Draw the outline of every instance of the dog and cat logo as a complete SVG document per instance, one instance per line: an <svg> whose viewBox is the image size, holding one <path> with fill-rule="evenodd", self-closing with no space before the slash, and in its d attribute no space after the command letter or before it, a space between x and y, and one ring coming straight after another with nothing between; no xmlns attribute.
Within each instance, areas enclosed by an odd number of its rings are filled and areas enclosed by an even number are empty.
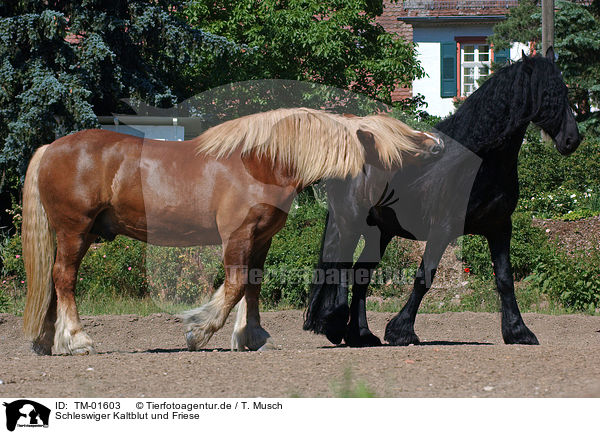
<svg viewBox="0 0 600 434"><path fill-rule="evenodd" d="M14 431L16 427L25 427L29 428L40 427L48 427L51 410L43 405L34 401L22 399L23 400L17 400L10 403L4 403L6 415L6 427L10 432Z"/></svg>

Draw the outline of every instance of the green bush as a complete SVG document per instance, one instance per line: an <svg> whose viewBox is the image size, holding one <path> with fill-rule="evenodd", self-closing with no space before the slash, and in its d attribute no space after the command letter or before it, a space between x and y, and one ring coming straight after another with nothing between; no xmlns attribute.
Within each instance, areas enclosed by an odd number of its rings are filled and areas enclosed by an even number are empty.
<svg viewBox="0 0 600 434"><path fill-rule="evenodd" d="M531 215L526 213L514 213L513 218L513 235L511 243L511 259L515 280L526 280L530 286L529 294L546 293L550 300L568 309L593 312L600 304L600 247L593 248L591 252L582 250L570 255L560 249L554 242L550 241L542 229L531 224ZM493 275L487 242L482 236L463 236L460 258L476 278L490 279Z"/></svg>
<svg viewBox="0 0 600 434"><path fill-rule="evenodd" d="M563 186L559 186L558 188L552 191L537 194L527 198L522 198L520 202L521 209L532 212L538 218L571 218L575 215L592 216L598 213L589 207L591 202L592 190L581 192L573 190L566 190Z"/></svg>
<svg viewBox="0 0 600 434"><path fill-rule="evenodd" d="M542 229L532 225L532 216L528 213L516 213L512 215L513 229L510 252L511 256L511 262L515 279L520 280L533 272L538 262L544 257L550 254L550 248L548 238ZM484 237L475 235L467 235L462 238L462 247L459 251L459 258L469 269L472 274L487 278L493 278L493 270L487 241Z"/></svg>
<svg viewBox="0 0 600 434"><path fill-rule="evenodd" d="M596 247L592 252L578 251L572 257L557 248L553 249L552 255L548 255L537 266L534 275L529 279L534 287L549 295L551 299L561 303L564 307L579 311L586 311L593 313L600 305L600 248Z"/></svg>
<svg viewBox="0 0 600 434"><path fill-rule="evenodd" d="M374 274L369 289L375 294L385 297L397 296L405 287L408 284L412 285L419 262L412 259L411 254L413 247L413 242L399 237L394 237L388 245L379 265Z"/></svg>
<svg viewBox="0 0 600 434"><path fill-rule="evenodd" d="M317 264L320 250L321 237L324 230L325 218L327 211L309 192L304 192L297 197L293 205L285 226L273 239L271 247L265 263L265 276L262 287L261 297L266 306L272 307L281 304L296 307L303 307L306 303L314 268Z"/></svg>
<svg viewBox="0 0 600 434"><path fill-rule="evenodd" d="M576 152L567 157L560 155L550 144L542 142L539 129L535 127L530 127L527 132L519 157L519 177L520 197L519 208L524 211L532 212L536 217L549 218L562 216L580 209L589 209L593 211L600 211L600 166L600 138L591 131L584 136L584 140Z"/></svg>
<svg viewBox="0 0 600 434"><path fill-rule="evenodd" d="M162 301L168 300L169 302L195 304L205 300L211 294L213 290L221 284L224 278L224 271L222 263L221 246L208 246L188 248L176 248L147 246L147 277L152 297Z"/></svg>
<svg viewBox="0 0 600 434"><path fill-rule="evenodd" d="M10 304L10 300L9 295L5 292L5 288L3 284L1 287L0 285L0 313L4 313L9 312Z"/></svg>
<svg viewBox="0 0 600 434"><path fill-rule="evenodd" d="M1 247L0 245L3 268L2 273L4 277L12 276L16 281L16 284L22 288L26 287L24 283L26 277L24 263L22 253L21 237L18 234L11 237L4 238Z"/></svg>
<svg viewBox="0 0 600 434"><path fill-rule="evenodd" d="M79 271L76 291L78 295L93 298L104 296L118 296L145 297L148 293L148 287L146 277L146 244L123 237L117 237L114 241L93 245L84 258L80 267Z"/></svg>

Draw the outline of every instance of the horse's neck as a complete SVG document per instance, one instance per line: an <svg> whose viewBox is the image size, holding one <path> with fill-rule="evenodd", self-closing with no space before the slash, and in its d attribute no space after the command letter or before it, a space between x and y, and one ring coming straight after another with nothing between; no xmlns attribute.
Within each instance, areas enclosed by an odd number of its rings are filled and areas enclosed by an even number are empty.
<svg viewBox="0 0 600 434"><path fill-rule="evenodd" d="M492 158L497 158L498 154L507 155L518 155L525 133L528 122L512 123L510 117L500 113L498 117L477 122L469 122L468 116L458 116L452 120L451 125L446 125L440 124L440 131L452 137L456 142L470 150L483 159Z"/></svg>
<svg viewBox="0 0 600 434"><path fill-rule="evenodd" d="M530 92L522 93L524 88L529 88L530 84L522 74L520 65L515 65L508 68L515 68L489 79L476 93L469 97L461 108L452 116L439 124L440 130L453 138L459 143L484 159L488 155L494 155L499 152L517 155L519 151L527 126L531 118L532 105ZM505 92L498 92L499 87L506 87Z"/></svg>

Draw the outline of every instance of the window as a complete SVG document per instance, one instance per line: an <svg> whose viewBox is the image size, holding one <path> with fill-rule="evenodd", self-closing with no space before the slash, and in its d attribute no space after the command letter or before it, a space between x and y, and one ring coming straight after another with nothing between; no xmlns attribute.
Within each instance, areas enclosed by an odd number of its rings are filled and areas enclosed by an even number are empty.
<svg viewBox="0 0 600 434"><path fill-rule="evenodd" d="M490 72L491 60L490 46L487 44L477 44L472 43L461 45L461 78L460 83L462 83L460 96L468 96L476 90L478 86L478 80L483 77L488 76Z"/></svg>
<svg viewBox="0 0 600 434"><path fill-rule="evenodd" d="M489 75L492 62L505 63L511 58L509 49L501 50L494 50L483 37L456 37L455 41L441 42L441 60L441 97L445 98L458 96L465 97L470 95L477 89L479 79Z"/></svg>

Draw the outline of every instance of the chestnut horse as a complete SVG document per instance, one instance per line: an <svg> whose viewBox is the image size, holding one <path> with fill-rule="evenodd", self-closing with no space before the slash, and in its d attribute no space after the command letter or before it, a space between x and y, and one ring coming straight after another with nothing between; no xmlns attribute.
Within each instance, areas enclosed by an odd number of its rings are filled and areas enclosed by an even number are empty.
<svg viewBox="0 0 600 434"><path fill-rule="evenodd" d="M111 240L118 234L162 246L191 246L222 243L226 279L207 304L185 314L187 346L191 351L201 348L224 323L232 308L245 296L245 303L241 309L232 339L232 349L258 349L268 343L270 336L261 326L258 310L260 277L272 237L283 227L294 196L306 186L321 178L344 178L357 175L367 163L392 171L404 164L414 164L442 151L441 141L435 136L413 130L399 121L387 116L347 117L310 109L299 108L274 110L228 121L209 129L193 140L178 142L150 140L103 130L85 130L59 139L38 149L29 164L24 185L22 238L28 289L23 328L36 353L86 354L95 352L93 342L83 329L75 302L75 288L79 266L91 243L99 236Z"/></svg>

